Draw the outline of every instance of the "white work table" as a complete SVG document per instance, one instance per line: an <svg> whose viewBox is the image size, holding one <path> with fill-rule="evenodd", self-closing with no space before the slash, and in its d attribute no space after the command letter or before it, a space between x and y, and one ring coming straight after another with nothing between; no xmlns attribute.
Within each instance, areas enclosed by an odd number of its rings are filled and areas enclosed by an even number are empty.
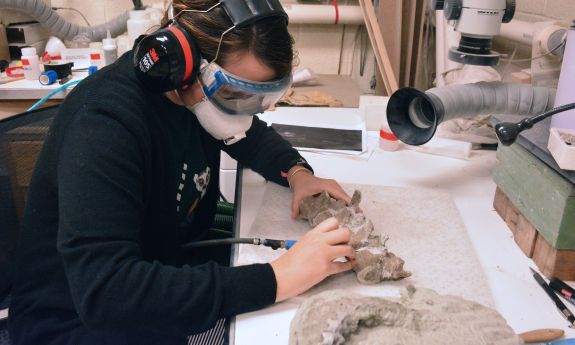
<svg viewBox="0 0 575 345"><path fill-rule="evenodd" d="M47 95L62 85L56 82L50 85L43 85L37 80L33 80L19 79L21 80L16 80L0 85L0 100L10 100L33 99L39 99ZM68 82L80 80L87 76L87 72L80 72L74 71L71 78ZM63 99L71 92L72 88L60 91L51 98L55 99Z"/></svg>
<svg viewBox="0 0 575 345"><path fill-rule="evenodd" d="M528 267L537 268L532 260L526 257L515 243L510 230L493 208L493 202L496 186L492 178L492 171L497 162L494 151L473 151L470 159L464 160L426 154L405 149L394 152L381 151L377 146L377 133L369 132L368 138L370 153L357 157L306 152L301 153L313 167L317 176L336 179L340 183L348 183L398 187L440 189L449 191L460 214L488 282L495 303L495 307L513 329L518 333L540 328L557 328L565 330L566 337L575 337L575 330L569 329L567 321L561 316L554 304L532 277ZM259 311L240 315L232 323L230 344L240 345L275 344L288 344L289 326L297 306L289 300ZM314 126L321 122L331 124L353 122L359 118L359 109L299 108L281 108L277 111L263 114L261 118L268 122L278 122ZM250 170L244 169L238 176L237 214L239 221L236 236L240 237L250 229L261 206L266 184L263 178ZM242 261L237 256L239 251L235 250L235 262ZM571 310L575 307L566 303Z"/></svg>

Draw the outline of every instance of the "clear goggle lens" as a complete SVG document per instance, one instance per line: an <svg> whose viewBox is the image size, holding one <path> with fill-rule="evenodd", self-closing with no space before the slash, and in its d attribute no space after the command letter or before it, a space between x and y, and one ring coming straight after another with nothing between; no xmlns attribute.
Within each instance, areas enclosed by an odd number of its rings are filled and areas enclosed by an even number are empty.
<svg viewBox="0 0 575 345"><path fill-rule="evenodd" d="M291 84L291 74L281 79L267 82L257 82L244 79L227 72L217 64L212 62L202 68L200 75L200 82L205 95L212 103L223 111L232 115L241 114L243 115L260 113L268 109L277 103L285 93Z"/></svg>

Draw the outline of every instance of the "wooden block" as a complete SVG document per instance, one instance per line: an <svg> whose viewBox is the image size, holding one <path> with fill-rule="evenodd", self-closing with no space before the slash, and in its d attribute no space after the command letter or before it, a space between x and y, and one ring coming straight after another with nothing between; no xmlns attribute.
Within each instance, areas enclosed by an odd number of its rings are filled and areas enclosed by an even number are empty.
<svg viewBox="0 0 575 345"><path fill-rule="evenodd" d="M498 165L508 169L514 169L515 174L522 174L526 183L531 182L545 183L546 188L550 187L559 192L560 196L575 196L575 185L560 175L555 171L526 149L519 145L504 146L500 145L497 151L497 157L499 161ZM540 179L545 177L545 181ZM517 177L520 175L514 175Z"/></svg>
<svg viewBox="0 0 575 345"><path fill-rule="evenodd" d="M505 194L503 193L499 187L496 188L493 207L502 219L505 219L506 215L507 207L509 200Z"/></svg>
<svg viewBox="0 0 575 345"><path fill-rule="evenodd" d="M506 223L512 232L515 241L527 257L532 257L534 252L535 244L538 234L537 230L529 222L511 202L499 187L496 190L494 201L494 206L498 213Z"/></svg>
<svg viewBox="0 0 575 345"><path fill-rule="evenodd" d="M538 237L538 231L528 222L526 218L519 214L516 229L514 233L514 239L517 244L527 257L532 258L535 249L536 241Z"/></svg>
<svg viewBox="0 0 575 345"><path fill-rule="evenodd" d="M539 232L554 247L561 250L575 250L575 198L575 186L526 150L517 144L510 147L499 147L498 152L499 163L494 170L494 180L511 202L520 212ZM517 223L510 214L505 220Z"/></svg>
<svg viewBox="0 0 575 345"><path fill-rule="evenodd" d="M520 216L520 212L517 209L511 202L508 202L504 219L507 225L511 230L514 235L517 230L517 224Z"/></svg>
<svg viewBox="0 0 575 345"><path fill-rule="evenodd" d="M497 188L494 203L496 209L500 215L506 222L513 232L515 241L526 256L531 257L544 275L549 278L557 277L563 280L575 280L575 250L558 250L551 245L537 230L521 213L511 202L500 188Z"/></svg>
<svg viewBox="0 0 575 345"><path fill-rule="evenodd" d="M533 255L533 260L542 273L549 279L554 278L558 278L562 280L570 281L575 280L575 250L557 250L541 236L538 236L537 238Z"/></svg>

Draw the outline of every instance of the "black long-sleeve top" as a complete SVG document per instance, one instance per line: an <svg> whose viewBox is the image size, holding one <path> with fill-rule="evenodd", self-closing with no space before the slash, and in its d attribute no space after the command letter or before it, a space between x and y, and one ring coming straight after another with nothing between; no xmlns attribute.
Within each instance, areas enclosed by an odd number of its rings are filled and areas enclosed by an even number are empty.
<svg viewBox="0 0 575 345"><path fill-rule="evenodd" d="M225 150L235 159L263 175L267 179L286 186L285 174L301 157L288 143L256 117L245 139L229 147L214 139L202 128L191 112L170 102L164 95L151 93L137 80L131 65L132 55L128 52L114 64L92 75L77 86L61 106L52 124L37 163L28 194L23 228L18 249L16 272L9 318L9 328L14 344L160 344L183 343L185 336L208 329L220 318L255 310L271 304L275 301L276 281L270 264L258 264L229 268L212 262L197 264L179 247L182 243L199 238L212 224L217 200L220 150Z"/></svg>

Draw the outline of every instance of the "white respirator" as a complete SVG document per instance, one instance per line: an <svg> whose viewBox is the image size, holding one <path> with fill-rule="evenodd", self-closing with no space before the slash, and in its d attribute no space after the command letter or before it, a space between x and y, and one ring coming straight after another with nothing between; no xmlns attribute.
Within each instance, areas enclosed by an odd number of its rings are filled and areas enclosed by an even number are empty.
<svg viewBox="0 0 575 345"><path fill-rule="evenodd" d="M216 139L223 140L226 145L230 145L235 143L246 137L246 133L252 125L253 120L253 116L249 115L229 115L215 106L206 98L205 98L194 106L186 106L186 108L195 114L202 127Z"/></svg>

